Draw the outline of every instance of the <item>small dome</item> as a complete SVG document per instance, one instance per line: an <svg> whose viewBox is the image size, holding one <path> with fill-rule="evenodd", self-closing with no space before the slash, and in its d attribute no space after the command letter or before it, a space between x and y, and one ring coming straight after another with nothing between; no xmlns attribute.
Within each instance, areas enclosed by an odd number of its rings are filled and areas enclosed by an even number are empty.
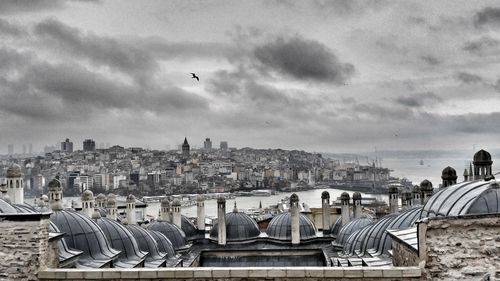
<svg viewBox="0 0 500 281"><path fill-rule="evenodd" d="M62 186L60 180L56 178L53 178L48 184L48 191L51 192L58 192L62 190Z"/></svg>
<svg viewBox="0 0 500 281"><path fill-rule="evenodd" d="M181 205L181 203L179 199L174 199L172 203L172 207L180 207Z"/></svg>
<svg viewBox="0 0 500 281"><path fill-rule="evenodd" d="M205 200L203 195L202 194L198 194L196 198L197 202L201 202Z"/></svg>
<svg viewBox="0 0 500 281"><path fill-rule="evenodd" d="M134 203L136 198L135 197L133 194L129 194L126 199L126 202L129 203Z"/></svg>
<svg viewBox="0 0 500 281"><path fill-rule="evenodd" d="M93 192L92 191L87 189L87 190L84 191L81 196L81 200L84 201L90 201L94 200Z"/></svg>
<svg viewBox="0 0 500 281"><path fill-rule="evenodd" d="M355 200L361 200L362 198L361 193L359 192L354 192L352 197L354 201Z"/></svg>
<svg viewBox="0 0 500 281"><path fill-rule="evenodd" d="M185 234L188 239L197 235L198 232L196 227L189 219L189 218L183 215L181 217L181 228L182 230Z"/></svg>
<svg viewBox="0 0 500 281"><path fill-rule="evenodd" d="M345 226L342 226L336 239L336 244L343 245L344 245L350 235L356 231L361 229L373 223L373 219L369 218L358 218L348 222Z"/></svg>
<svg viewBox="0 0 500 281"><path fill-rule="evenodd" d="M323 199L329 199L330 197L330 195L328 191L323 191L321 197Z"/></svg>
<svg viewBox="0 0 500 281"><path fill-rule="evenodd" d="M168 253L162 252L158 249L158 244L155 239L150 232L143 228L137 225L129 224L125 226L133 235L141 251L148 253L146 257L145 263L145 267L155 268L164 266L168 257Z"/></svg>
<svg viewBox="0 0 500 281"><path fill-rule="evenodd" d="M420 189L422 192L426 192L433 191L433 187L431 182L428 180L427 179L423 180L420 184Z"/></svg>
<svg viewBox="0 0 500 281"><path fill-rule="evenodd" d="M456 180L457 178L457 174L455 169L449 166L443 169L441 178L444 180Z"/></svg>
<svg viewBox="0 0 500 281"><path fill-rule="evenodd" d="M334 223L330 226L330 235L336 237L340 231L340 230L342 227L342 217L340 216L338 216Z"/></svg>
<svg viewBox="0 0 500 281"><path fill-rule="evenodd" d="M476 152L473 158L473 163L475 166L479 166L490 165L492 164L491 156L489 152L486 151L481 149L480 151Z"/></svg>
<svg viewBox="0 0 500 281"><path fill-rule="evenodd" d="M287 213L280 214L274 217L270 222L266 231L266 232L269 237L281 240L291 240L291 215L288 211ZM307 239L316 237L316 228L313 222L307 217L303 214L300 213L299 216L300 240Z"/></svg>
<svg viewBox="0 0 500 281"><path fill-rule="evenodd" d="M99 193L96 198L96 200L102 200L102 201L106 200L106 196L102 193Z"/></svg>
<svg viewBox="0 0 500 281"><path fill-rule="evenodd" d="M161 207L164 208L169 208L170 206L170 200L169 202L168 198L165 198L161 200Z"/></svg>
<svg viewBox="0 0 500 281"><path fill-rule="evenodd" d="M347 192L343 192L341 195L340 199L342 200L340 201L348 201L350 200L350 196Z"/></svg>
<svg viewBox="0 0 500 281"><path fill-rule="evenodd" d="M172 243L171 242L165 235L160 232L148 229L146 229L152 236L156 241L158 243L158 247L160 251L167 254L169 258L174 257L175 257L176 253Z"/></svg>
<svg viewBox="0 0 500 281"><path fill-rule="evenodd" d="M389 185L388 192L390 194L400 193L399 192L399 190L397 186L391 185L390 187Z"/></svg>
<svg viewBox="0 0 500 281"><path fill-rule="evenodd" d="M106 204L106 208L116 208L117 204L115 199L114 198L110 198L108 197Z"/></svg>
<svg viewBox="0 0 500 281"><path fill-rule="evenodd" d="M297 203L299 202L299 198L297 194L293 193L290 197L290 203L295 203L293 202Z"/></svg>
<svg viewBox="0 0 500 281"><path fill-rule="evenodd" d="M414 185L414 187L412 189L412 193L420 193L420 186L418 185Z"/></svg>
<svg viewBox="0 0 500 281"><path fill-rule="evenodd" d="M226 237L228 241L234 241L250 239L258 237L261 233L255 220L246 214L241 212L232 212L226 214ZM212 228L210 232L210 237L217 238L218 234L218 223L215 223Z"/></svg>
<svg viewBox="0 0 500 281"><path fill-rule="evenodd" d="M109 193L107 196L108 200L109 199L111 198L116 199L116 195L113 193Z"/></svg>
<svg viewBox="0 0 500 281"><path fill-rule="evenodd" d="M217 200L218 205L219 204L227 202L226 201L224 197L218 197Z"/></svg>
<svg viewBox="0 0 500 281"><path fill-rule="evenodd" d="M47 195L43 194L41 197L41 201L48 202L49 201L49 197Z"/></svg>
<svg viewBox="0 0 500 281"><path fill-rule="evenodd" d="M183 230L174 224L164 221L156 221L147 225L145 229L151 230L158 231L165 235L169 239L176 250L187 248L187 242L186 235Z"/></svg>
<svg viewBox="0 0 500 281"><path fill-rule="evenodd" d="M21 166L17 164L11 164L7 170L6 174L6 178L17 178L22 177L22 175Z"/></svg>

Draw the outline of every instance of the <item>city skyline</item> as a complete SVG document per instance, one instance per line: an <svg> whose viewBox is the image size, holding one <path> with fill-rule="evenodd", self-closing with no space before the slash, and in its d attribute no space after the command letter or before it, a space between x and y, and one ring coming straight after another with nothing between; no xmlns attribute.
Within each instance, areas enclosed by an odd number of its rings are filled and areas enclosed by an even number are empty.
<svg viewBox="0 0 500 281"><path fill-rule="evenodd" d="M498 72L500 36L500 6L497 2L437 1L431 3L376 1L254 1L247 3L224 1L168 1L0 1L0 117L0 154L7 154L8 144L15 144L17 152L25 144L33 143L33 152L68 137L79 147L85 139L131 147L136 146L163 149L168 145L174 150L186 135L191 144L202 147L204 138L210 137L216 146L222 139L235 147L277 148L324 152L346 152L382 150L457 149L468 150L474 144L479 148L498 149L499 133L495 126L500 120L499 102L500 76ZM200 81L193 80L190 73L196 73Z"/></svg>

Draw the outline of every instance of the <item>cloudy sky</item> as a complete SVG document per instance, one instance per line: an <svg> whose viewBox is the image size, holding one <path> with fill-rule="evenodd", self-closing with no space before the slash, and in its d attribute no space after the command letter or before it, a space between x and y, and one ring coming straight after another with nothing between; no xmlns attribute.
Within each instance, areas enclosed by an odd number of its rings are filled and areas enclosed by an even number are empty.
<svg viewBox="0 0 500 281"><path fill-rule="evenodd" d="M93 138L97 142L164 149L168 146L174 148L186 136L192 145L200 147L205 137L210 137L217 145L222 139L237 147L279 148L329 152L348 152L399 149L443 149L498 148L500 141L500 3L496 1L359 1L352 0L270 1L185 1L127 1L1 0L0 8L0 153L7 153L7 144L14 143L18 152L22 143L33 143L34 151L69 137L78 149L85 138ZM201 77L199 82L191 78L190 71Z"/></svg>

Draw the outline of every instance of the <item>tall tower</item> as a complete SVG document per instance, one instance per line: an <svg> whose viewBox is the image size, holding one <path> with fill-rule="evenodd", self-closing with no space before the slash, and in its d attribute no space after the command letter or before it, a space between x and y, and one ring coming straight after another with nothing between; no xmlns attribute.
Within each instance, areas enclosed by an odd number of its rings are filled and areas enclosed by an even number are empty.
<svg viewBox="0 0 500 281"><path fill-rule="evenodd" d="M329 191L323 191L322 196L321 194L322 204L322 217L323 231L324 235L329 233L330 219L330 196L328 192Z"/></svg>
<svg viewBox="0 0 500 281"><path fill-rule="evenodd" d="M24 186L23 175L21 170L21 166L17 164L12 164L7 170L6 176L7 188L7 194L10 198L12 204L24 204Z"/></svg>
<svg viewBox="0 0 500 281"><path fill-rule="evenodd" d="M449 166L443 169L441 177L443 182L441 188L445 188L452 185L456 184L457 180L457 174L455 169Z"/></svg>
<svg viewBox="0 0 500 281"><path fill-rule="evenodd" d="M197 198L197 229L204 232L205 230L205 215L204 200L204 196L202 195L198 195Z"/></svg>
<svg viewBox="0 0 500 281"><path fill-rule="evenodd" d="M299 199L298 197L295 193L290 196L290 201L291 223L291 239L292 244L300 244L300 229L299 208Z"/></svg>
<svg viewBox="0 0 500 281"><path fill-rule="evenodd" d="M179 199L174 199L171 206L172 212L172 222L180 228L181 228L182 224L181 211L181 203Z"/></svg>
<svg viewBox="0 0 500 281"><path fill-rule="evenodd" d="M389 193L389 205L390 213L396 213L399 211L398 200L398 193L399 191L397 187L395 186L390 186L388 191Z"/></svg>
<svg viewBox="0 0 500 281"><path fill-rule="evenodd" d="M353 194L353 215L354 219L359 218L361 217L362 213L362 205L361 203L362 197L360 192L356 192L354 193Z"/></svg>
<svg viewBox="0 0 500 281"><path fill-rule="evenodd" d="M63 142L61 142L61 151L69 153L72 153L73 151L73 142L70 141L69 138L65 138L67 139Z"/></svg>
<svg viewBox="0 0 500 281"><path fill-rule="evenodd" d="M221 197L220 196L217 200L218 212L218 244L221 245L226 245L226 223L225 218L226 210L225 212L226 207L226 203L225 198Z"/></svg>
<svg viewBox="0 0 500 281"><path fill-rule="evenodd" d="M211 138L206 138L204 142L204 150L208 151L212 150L212 143L210 139Z"/></svg>
<svg viewBox="0 0 500 281"><path fill-rule="evenodd" d="M343 192L341 195L341 207L342 225L344 226L349 222L350 218L350 205L349 207L350 200L350 196L347 192Z"/></svg>
<svg viewBox="0 0 500 281"><path fill-rule="evenodd" d="M189 146L186 136L185 139L182 145L182 154L185 159L188 159L190 155L190 144Z"/></svg>
<svg viewBox="0 0 500 281"><path fill-rule="evenodd" d="M135 196L131 194L129 194L126 199L126 211L127 223L130 224L136 224L135 204Z"/></svg>
<svg viewBox="0 0 500 281"><path fill-rule="evenodd" d="M492 175L492 162L490 153L484 150L480 150L474 154L473 160L474 170L473 174L474 176L474 180L484 179L487 176Z"/></svg>
<svg viewBox="0 0 500 281"><path fill-rule="evenodd" d="M93 192L89 190L85 190L82 194L81 196L82 208L82 213L86 215L90 218L92 218L92 215L94 211L95 204Z"/></svg>

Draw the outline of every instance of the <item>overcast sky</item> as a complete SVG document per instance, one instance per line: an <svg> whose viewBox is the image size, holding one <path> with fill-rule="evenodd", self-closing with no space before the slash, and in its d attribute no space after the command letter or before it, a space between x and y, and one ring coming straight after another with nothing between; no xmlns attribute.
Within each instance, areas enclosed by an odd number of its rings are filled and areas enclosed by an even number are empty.
<svg viewBox="0 0 500 281"><path fill-rule="evenodd" d="M223 139L234 147L278 148L330 152L348 152L399 149L443 149L498 148L500 141L500 3L496 1L365 1L342 0L332 1L216 1L210 0L186 1L121 1L1 0L0 8L0 153L7 153L7 144L14 143L19 153L22 143L32 143L36 151L69 137L79 149L84 138L93 138L97 142L164 149L169 145L172 149L186 137L192 145L200 147L205 137L210 137L216 145ZM199 82L191 78L190 71L201 77Z"/></svg>

